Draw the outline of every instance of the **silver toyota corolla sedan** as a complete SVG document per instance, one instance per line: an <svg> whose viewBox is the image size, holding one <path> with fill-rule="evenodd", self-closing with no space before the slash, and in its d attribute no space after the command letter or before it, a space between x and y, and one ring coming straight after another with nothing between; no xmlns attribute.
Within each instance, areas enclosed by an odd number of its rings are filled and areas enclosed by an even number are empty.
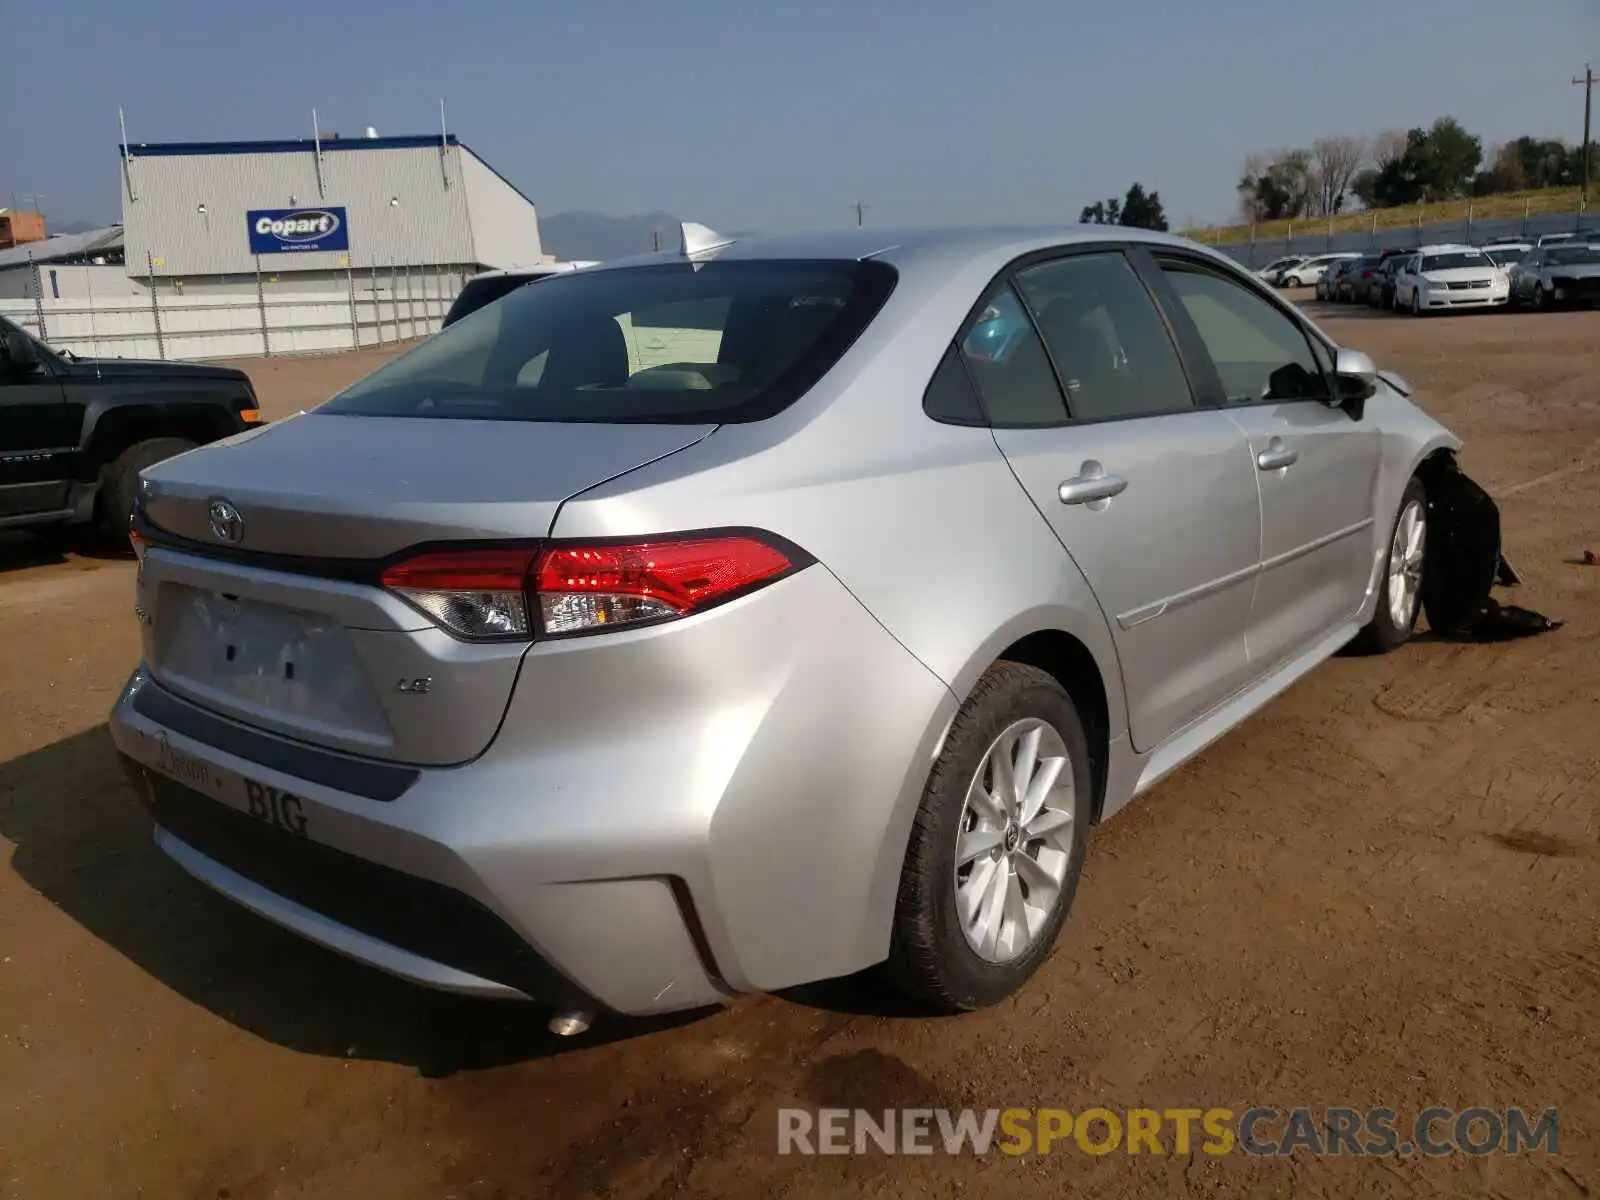
<svg viewBox="0 0 1600 1200"><path fill-rule="evenodd" d="M1448 476L1459 441L1407 400L1407 384L1331 338L1229 259L1179 238L1128 229L871 231L731 241L688 226L682 248L556 277L492 303L309 411L147 470L134 516L144 661L116 703L110 724L171 859L239 904L349 957L436 989L539 1001L570 1031L597 1013L649 1014L883 966L889 978L938 1008L965 1011L1021 987L1047 956L1071 905L1091 830L1353 639L1382 652L1410 637L1441 540L1429 479Z"/></svg>

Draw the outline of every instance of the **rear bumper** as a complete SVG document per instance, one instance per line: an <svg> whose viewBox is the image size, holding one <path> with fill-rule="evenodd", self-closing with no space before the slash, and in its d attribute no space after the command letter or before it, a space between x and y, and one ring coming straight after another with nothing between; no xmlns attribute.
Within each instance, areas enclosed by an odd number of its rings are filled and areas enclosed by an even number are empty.
<svg viewBox="0 0 1600 1200"><path fill-rule="evenodd" d="M673 625L532 647L498 736L481 758L460 767L408 769L351 758L243 726L168 694L140 669L114 706L110 731L156 818L160 847L193 875L250 909L338 952L428 987L639 1015L717 1003L736 991L768 990L856 971L883 959L907 831L955 698L819 566L737 602Z"/></svg>

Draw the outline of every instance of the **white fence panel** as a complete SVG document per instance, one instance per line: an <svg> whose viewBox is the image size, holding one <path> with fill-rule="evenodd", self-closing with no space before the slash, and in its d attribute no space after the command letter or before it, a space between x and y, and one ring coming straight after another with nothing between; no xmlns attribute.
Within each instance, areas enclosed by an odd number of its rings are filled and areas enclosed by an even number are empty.
<svg viewBox="0 0 1600 1200"><path fill-rule="evenodd" d="M271 285L259 296L245 292L205 295L160 292L152 295L30 300L0 299L0 314L56 347L82 356L157 359L199 359L335 352L423 337L438 330L460 283L460 277L416 274L372 279L356 273L346 291L292 292Z"/></svg>

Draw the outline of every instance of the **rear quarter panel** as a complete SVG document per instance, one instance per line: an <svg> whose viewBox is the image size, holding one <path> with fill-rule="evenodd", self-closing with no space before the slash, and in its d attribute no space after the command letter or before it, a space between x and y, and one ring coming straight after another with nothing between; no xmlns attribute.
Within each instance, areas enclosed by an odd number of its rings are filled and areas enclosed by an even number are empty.
<svg viewBox="0 0 1600 1200"><path fill-rule="evenodd" d="M894 703L919 710L889 714L863 731L854 693L873 684L843 663L834 670L840 704L817 706L806 749L811 756L849 755L865 734L879 739L875 753L900 784L870 787L855 797L859 821L885 830L871 858L830 859L835 896L868 896L867 910L840 914L859 927L857 968L885 952L907 836L935 757L958 704L1005 647L1032 632L1061 629L1077 638L1095 659L1106 691L1112 740L1125 731L1126 711L1110 632L1087 584L1016 480L988 429L939 424L922 412L923 391L967 310L1002 261L927 279L902 279L896 296L827 378L792 407L766 422L723 426L700 443L577 496L563 505L551 532L557 538L615 537L731 526L763 528L789 539L816 557L871 617L886 643L898 642L944 686L938 696L901 688ZM796 773L765 819L779 829L834 801L831 794L812 794L826 773ZM806 658L832 658L833 618L796 613L788 636L818 641ZM791 898L801 908L821 902L809 894Z"/></svg>

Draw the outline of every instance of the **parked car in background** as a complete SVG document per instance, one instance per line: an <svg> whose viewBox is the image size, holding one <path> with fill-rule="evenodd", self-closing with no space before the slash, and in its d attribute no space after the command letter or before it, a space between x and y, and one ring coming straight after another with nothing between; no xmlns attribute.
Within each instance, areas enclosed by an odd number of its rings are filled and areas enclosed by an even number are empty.
<svg viewBox="0 0 1600 1200"><path fill-rule="evenodd" d="M1404 268L1396 279L1395 307L1416 316L1431 312L1456 309L1497 307L1508 304L1509 285L1506 273L1482 250L1473 246L1444 244L1424 247L1417 253L1404 260Z"/></svg>
<svg viewBox="0 0 1600 1200"><path fill-rule="evenodd" d="M1355 303L1369 304L1373 303L1373 290L1381 287L1383 266L1392 259L1412 254L1415 250L1407 248L1387 248L1382 250L1366 252L1358 259L1351 270L1343 279L1349 299Z"/></svg>
<svg viewBox="0 0 1600 1200"><path fill-rule="evenodd" d="M1292 267L1283 269L1279 274L1279 285L1286 287L1301 287L1314 286L1332 266L1339 262L1360 257L1359 253L1336 253L1312 257Z"/></svg>
<svg viewBox="0 0 1600 1200"><path fill-rule="evenodd" d="M1380 309L1392 309L1394 305L1396 275L1401 266L1413 257L1408 255L1396 255L1390 257L1381 263L1377 276L1368 293L1368 304Z"/></svg>
<svg viewBox="0 0 1600 1200"><path fill-rule="evenodd" d="M1541 234L1535 238L1535 245L1541 247L1581 240L1578 234L1573 232Z"/></svg>
<svg viewBox="0 0 1600 1200"><path fill-rule="evenodd" d="M1513 268L1509 281L1510 303L1529 303L1539 309L1600 302L1600 243L1570 242L1537 247Z"/></svg>
<svg viewBox="0 0 1600 1200"><path fill-rule="evenodd" d="M1350 269L1342 275L1339 288L1339 299L1355 303L1365 303L1368 291L1384 260L1380 253L1374 252L1369 254L1365 254L1351 265Z"/></svg>
<svg viewBox="0 0 1600 1200"><path fill-rule="evenodd" d="M1289 255L1274 260L1256 272L1257 276L1272 285L1277 287L1279 279L1283 272L1306 261L1308 256L1302 255Z"/></svg>
<svg viewBox="0 0 1600 1200"><path fill-rule="evenodd" d="M1523 241L1488 242L1481 248L1484 254L1498 267L1507 272L1530 251L1534 248L1531 243Z"/></svg>
<svg viewBox="0 0 1600 1200"><path fill-rule="evenodd" d="M1391 260L1394 270L1389 282L1390 291L1388 307L1395 311L1404 311L1410 303L1410 290L1416 275L1420 254L1412 254Z"/></svg>
<svg viewBox="0 0 1600 1200"><path fill-rule="evenodd" d="M173 456L264 424L250 380L243 371L220 364L82 357L52 348L11 322L0 317L0 528L27 528L36 532L73 531L91 525L105 545L127 548L128 526L140 471Z"/></svg>
<svg viewBox="0 0 1600 1200"><path fill-rule="evenodd" d="M1344 300L1341 289L1344 277L1359 261L1359 257L1352 259L1342 260L1330 266L1316 284L1316 294L1319 299L1336 302Z"/></svg>
<svg viewBox="0 0 1600 1200"><path fill-rule="evenodd" d="M446 328L522 286L596 264L573 261L546 264L530 267L486 271L468 278L447 312L440 327Z"/></svg>
<svg viewBox="0 0 1600 1200"><path fill-rule="evenodd" d="M1389 652L1493 575L1499 526L1467 523L1457 438L1413 402L1407 382L1327 334L1229 258L1183 239L1131 228L1053 231L847 229L785 238L712 239L522 287L297 417L146 470L135 517L142 663L116 697L109 732L155 822L158 849L213 889L292 931L372 966L444 991L550 1004L558 1033L580 1032L595 1012L651 1015L873 968L929 1007L960 1012L1002 1001L1044 963L1071 907L1094 823L1117 812L1347 644ZM715 328L688 358L632 371L619 317L693 310ZM928 548L959 548L959 567L930 572Z"/></svg>

